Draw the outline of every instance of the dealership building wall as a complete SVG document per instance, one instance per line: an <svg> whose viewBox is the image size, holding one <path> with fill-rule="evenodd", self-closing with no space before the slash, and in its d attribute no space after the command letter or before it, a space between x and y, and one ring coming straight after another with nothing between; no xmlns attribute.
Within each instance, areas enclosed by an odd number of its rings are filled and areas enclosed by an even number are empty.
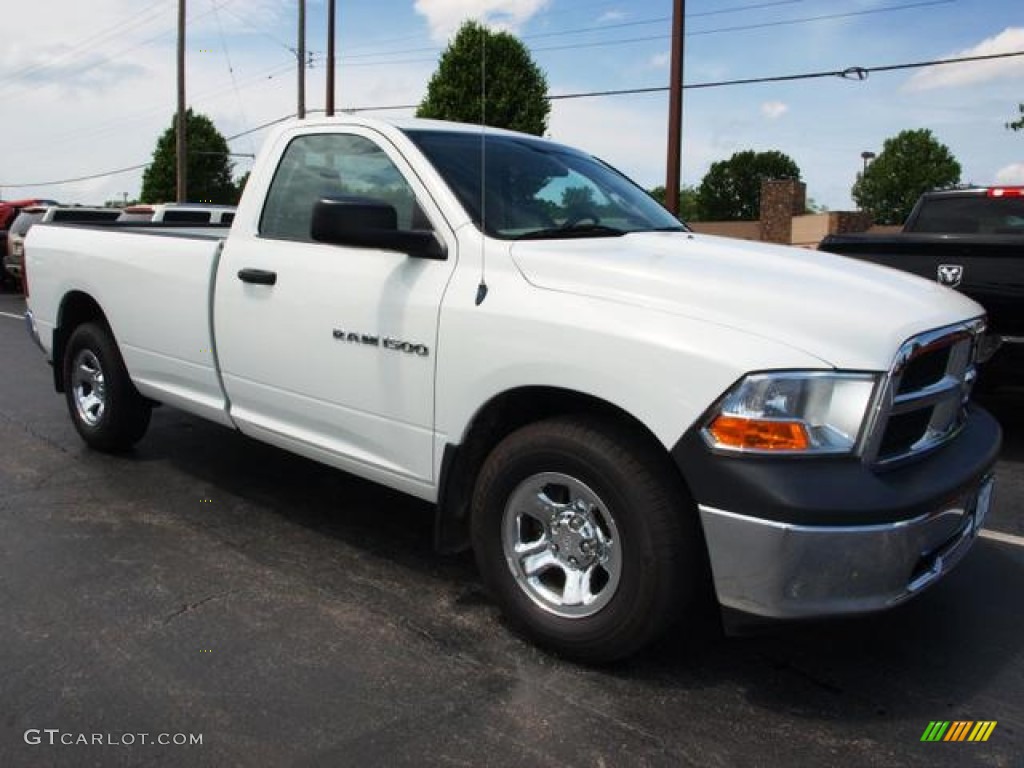
<svg viewBox="0 0 1024 768"><path fill-rule="evenodd" d="M822 239L829 234L898 231L901 227L874 227L870 214L859 211L833 211L814 214L806 214L806 185L798 180L766 180L762 183L761 194L760 217L758 221L726 221L722 222L688 221L689 226L700 233L757 241L778 243L816 249Z"/></svg>

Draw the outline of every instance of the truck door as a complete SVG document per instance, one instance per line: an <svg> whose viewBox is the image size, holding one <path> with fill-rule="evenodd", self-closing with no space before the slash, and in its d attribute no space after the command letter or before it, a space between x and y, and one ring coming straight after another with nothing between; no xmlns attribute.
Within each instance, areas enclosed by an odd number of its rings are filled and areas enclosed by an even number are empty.
<svg viewBox="0 0 1024 768"><path fill-rule="evenodd" d="M218 270L214 314L217 351L232 416L242 431L272 443L429 498L433 471L434 378L440 303L456 262L455 241L422 184L398 150L373 130L354 127L344 133L302 134L289 139L271 183L255 233L236 222ZM355 196L385 201L397 208L399 228L433 229L448 249L447 260L428 260L386 250L337 246L312 241L310 233L313 205L322 197Z"/></svg>

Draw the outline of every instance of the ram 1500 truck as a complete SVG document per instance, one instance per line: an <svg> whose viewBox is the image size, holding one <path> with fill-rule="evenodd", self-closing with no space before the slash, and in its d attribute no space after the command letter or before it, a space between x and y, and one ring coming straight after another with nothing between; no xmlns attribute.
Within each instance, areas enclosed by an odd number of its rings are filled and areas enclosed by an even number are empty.
<svg viewBox="0 0 1024 768"><path fill-rule="evenodd" d="M992 418L969 401L985 313L972 300L926 280L827 254L692 234L627 178L588 154L537 137L439 122L334 118L291 123L270 135L254 167L231 231L180 233L113 226L35 226L27 241L28 328L49 359L75 427L88 445L107 452L127 449L144 435L154 402L175 406L256 438L435 503L437 544L445 551L472 546L485 584L510 620L536 642L570 657L597 663L631 654L672 625L692 622L708 590L730 611L772 619L854 614L889 608L920 592L952 568L967 552L989 508L1001 430Z"/></svg>
<svg viewBox="0 0 1024 768"><path fill-rule="evenodd" d="M959 290L982 305L986 311L990 333L1003 346L986 367L986 375L994 375L999 379L1024 380L1024 187L1002 186L959 188L925 193L919 199L900 232L892 234L857 234L831 235L822 241L820 249L910 272Z"/></svg>

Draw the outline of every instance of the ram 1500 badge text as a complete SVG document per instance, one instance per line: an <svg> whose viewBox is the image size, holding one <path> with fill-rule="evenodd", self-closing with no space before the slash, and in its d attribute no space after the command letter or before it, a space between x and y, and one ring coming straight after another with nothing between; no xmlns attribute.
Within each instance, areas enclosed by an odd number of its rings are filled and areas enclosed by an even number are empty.
<svg viewBox="0 0 1024 768"><path fill-rule="evenodd" d="M793 618L869 612L893 606L935 582L966 553L989 507L1000 432L991 416L968 402L985 318L978 304L932 282L832 255L701 236L690 232L629 180L591 155L537 137L430 121L385 122L345 117L292 123L270 135L255 165L230 233L89 226L35 226L28 239L28 326L53 365L55 383L83 440L98 450L124 450L144 436L154 401L178 407L259 439L436 503L439 548L473 547L483 579L509 619L538 643L579 660L604 661L632 654L673 624L692 622L702 589L711 589L721 606L758 617Z"/></svg>

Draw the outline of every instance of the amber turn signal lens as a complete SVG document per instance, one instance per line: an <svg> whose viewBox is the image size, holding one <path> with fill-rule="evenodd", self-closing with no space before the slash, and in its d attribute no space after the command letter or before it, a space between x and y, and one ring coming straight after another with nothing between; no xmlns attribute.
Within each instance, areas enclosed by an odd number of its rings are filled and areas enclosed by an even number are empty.
<svg viewBox="0 0 1024 768"><path fill-rule="evenodd" d="M810 442L804 426L799 422L783 421L768 421L743 418L720 414L708 427L708 431L715 439L719 446L741 450L778 451L804 451L809 448Z"/></svg>

